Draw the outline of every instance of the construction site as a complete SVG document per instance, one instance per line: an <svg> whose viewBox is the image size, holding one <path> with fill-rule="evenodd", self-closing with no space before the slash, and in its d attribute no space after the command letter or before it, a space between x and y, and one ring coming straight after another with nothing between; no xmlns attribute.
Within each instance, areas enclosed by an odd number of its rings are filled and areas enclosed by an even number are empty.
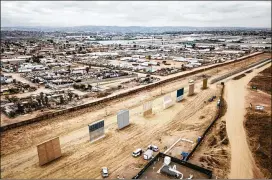
<svg viewBox="0 0 272 180"><path fill-rule="evenodd" d="M235 60L196 68L190 71L180 72L163 77L154 82L119 91L108 96L99 98L89 102L85 102L77 106L16 121L6 121L1 127L1 178L53 178L101 179L101 167L107 167L109 171L108 178L112 179L121 178L129 179L134 178L162 179L171 178L187 179L259 178L271 177L271 169L264 171L254 165L255 160L250 149L254 149L256 145L248 145L246 131L244 127L244 117L248 103L246 104L247 85L252 78L253 86L270 93L264 95L260 92L252 98L266 96L266 100L259 103L255 102L253 109L257 105L263 106L270 114L265 116L271 118L271 88L263 85L252 77L269 67L271 73L271 54L262 52L252 54ZM157 146L159 150L155 152L149 160L131 155L135 149L140 148L146 151L151 144ZM271 163L265 168L271 168ZM176 172L172 177L171 172ZM267 80L268 77L260 79ZM238 78L233 78L243 74ZM271 150L271 141L269 146Z"/></svg>

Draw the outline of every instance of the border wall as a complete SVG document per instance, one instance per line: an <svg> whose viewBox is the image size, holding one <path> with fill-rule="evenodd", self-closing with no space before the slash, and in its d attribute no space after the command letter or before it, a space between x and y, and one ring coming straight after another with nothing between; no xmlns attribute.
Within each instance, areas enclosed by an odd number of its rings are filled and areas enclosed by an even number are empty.
<svg viewBox="0 0 272 180"><path fill-rule="evenodd" d="M126 92L115 95L109 96L99 100L77 106L63 110L58 110L60 111L53 112L36 117L23 121L10 124L3 126L0 127L0 131L4 131L10 129L25 125L44 120L52 118L61 115L71 112L86 108L93 106L110 101L115 99L124 97L132 94L137 93L140 91L150 89L163 84L182 78L209 70L217 67L221 67L232 63L241 61L248 58L262 54L264 53L262 52L258 52L236 59L238 60L232 61L227 62L214 65L200 69L194 70L190 72L180 75L172 77L168 79L166 79L141 87L129 90Z"/></svg>
<svg viewBox="0 0 272 180"><path fill-rule="evenodd" d="M215 118L212 122L204 132L201 137L200 139L194 147L193 149L185 159L185 161L188 161L191 157L193 154L201 144L203 141L203 140L207 134L213 126L217 120L221 117L222 108L224 105L223 98L222 98L224 90L224 84L221 86L223 86L221 91L220 100L220 105L217 113Z"/></svg>
<svg viewBox="0 0 272 180"><path fill-rule="evenodd" d="M211 80L211 84L215 83L221 80L229 77L233 75L241 72L253 67L257 65L265 62L267 63L271 62L271 59L269 58L262 60L258 62L252 64L240 69L233 71L230 72L226 74Z"/></svg>

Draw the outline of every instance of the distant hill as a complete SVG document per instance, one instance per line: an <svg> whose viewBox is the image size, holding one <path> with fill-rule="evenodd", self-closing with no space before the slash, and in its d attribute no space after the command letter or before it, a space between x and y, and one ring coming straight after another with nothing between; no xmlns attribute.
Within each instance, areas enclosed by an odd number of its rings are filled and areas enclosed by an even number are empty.
<svg viewBox="0 0 272 180"><path fill-rule="evenodd" d="M199 27L177 26L166 26L156 27L134 26L86 26L64 27L56 27L34 26L18 26L16 27L1 27L1 31L12 31L16 30L23 31L36 31L53 32L57 31L64 32L94 32L92 33L98 32L119 33L159 33L168 32L189 31L229 31L236 30L234 31L241 30L270 30L272 29L264 28L257 28L235 27Z"/></svg>

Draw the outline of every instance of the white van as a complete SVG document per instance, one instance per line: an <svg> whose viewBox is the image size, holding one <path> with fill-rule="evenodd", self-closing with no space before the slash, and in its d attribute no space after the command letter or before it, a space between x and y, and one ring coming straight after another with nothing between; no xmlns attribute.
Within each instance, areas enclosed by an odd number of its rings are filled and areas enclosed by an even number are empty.
<svg viewBox="0 0 272 180"><path fill-rule="evenodd" d="M149 145L148 148L149 149L155 152L159 151L159 148L157 146L153 145Z"/></svg>
<svg viewBox="0 0 272 180"><path fill-rule="evenodd" d="M136 149L135 151L133 151L132 155L133 157L137 157L141 155L143 151L141 148Z"/></svg>

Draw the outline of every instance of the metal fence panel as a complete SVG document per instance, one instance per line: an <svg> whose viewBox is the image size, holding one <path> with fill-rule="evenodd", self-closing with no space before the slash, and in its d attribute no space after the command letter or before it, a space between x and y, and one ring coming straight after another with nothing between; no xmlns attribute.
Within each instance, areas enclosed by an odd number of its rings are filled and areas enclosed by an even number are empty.
<svg viewBox="0 0 272 180"><path fill-rule="evenodd" d="M91 142L94 141L99 138L103 136L104 136L105 132L104 131L104 120L99 120L101 121L98 121L88 125L89 129L90 140Z"/></svg>
<svg viewBox="0 0 272 180"><path fill-rule="evenodd" d="M118 129L121 129L129 125L129 110L123 110L119 111L117 115L117 119Z"/></svg>

